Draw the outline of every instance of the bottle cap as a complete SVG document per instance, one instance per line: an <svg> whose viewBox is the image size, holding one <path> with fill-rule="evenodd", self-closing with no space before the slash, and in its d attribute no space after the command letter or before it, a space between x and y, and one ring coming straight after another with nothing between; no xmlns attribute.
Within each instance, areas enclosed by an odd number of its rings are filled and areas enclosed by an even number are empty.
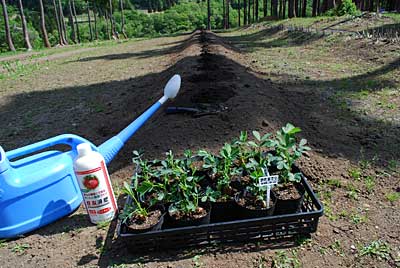
<svg viewBox="0 0 400 268"><path fill-rule="evenodd" d="M89 143L82 143L78 145L77 146L78 155L80 156L84 156L92 152L92 151L91 147Z"/></svg>

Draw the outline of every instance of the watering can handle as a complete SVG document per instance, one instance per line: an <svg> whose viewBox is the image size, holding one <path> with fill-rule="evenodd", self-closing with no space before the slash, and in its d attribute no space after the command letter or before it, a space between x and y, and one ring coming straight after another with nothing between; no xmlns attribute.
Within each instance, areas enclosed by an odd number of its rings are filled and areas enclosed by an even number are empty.
<svg viewBox="0 0 400 268"><path fill-rule="evenodd" d="M76 151L76 146L81 143L87 143L91 144L93 150L98 151L97 147L87 140L83 138L76 135L70 134L65 134L57 136L32 144L13 150L6 153L6 155L9 160L33 153L37 151L42 150L55 145L62 144L71 146L72 150Z"/></svg>

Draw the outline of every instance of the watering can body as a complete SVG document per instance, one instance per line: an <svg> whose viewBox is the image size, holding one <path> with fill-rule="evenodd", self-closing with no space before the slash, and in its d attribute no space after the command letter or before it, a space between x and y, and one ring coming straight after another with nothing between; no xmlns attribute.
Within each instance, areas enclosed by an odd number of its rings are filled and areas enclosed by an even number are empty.
<svg viewBox="0 0 400 268"><path fill-rule="evenodd" d="M5 153L0 148L0 238L8 238L20 235L46 225L64 216L68 215L79 207L82 201L82 196L73 169L73 160L76 156L76 145L80 143L89 141L74 135L67 134L62 135ZM53 150L38 152L60 144L69 145L72 149L66 152ZM27 157L21 158L29 154L34 154ZM12 161L12 160L18 158L22 159Z"/></svg>

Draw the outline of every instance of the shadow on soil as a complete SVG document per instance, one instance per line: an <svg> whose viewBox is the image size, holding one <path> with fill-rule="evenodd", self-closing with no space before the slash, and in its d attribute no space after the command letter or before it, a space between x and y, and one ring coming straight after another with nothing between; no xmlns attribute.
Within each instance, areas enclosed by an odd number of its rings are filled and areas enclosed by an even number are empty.
<svg viewBox="0 0 400 268"><path fill-rule="evenodd" d="M172 45L172 46L160 49L156 49L146 50L141 52L135 53L124 53L110 54L98 56L82 58L76 61L83 62L93 61L100 60L123 60L132 58L136 58L138 59L154 57L169 54L178 53L184 50L198 41L196 37L197 36L189 35L189 37L183 40L178 41L164 44L162 45Z"/></svg>
<svg viewBox="0 0 400 268"><path fill-rule="evenodd" d="M299 32L295 32L283 31L278 27L272 27L252 33L239 36L229 37L225 37L223 38L228 44L233 45L228 48L232 50L239 51L235 47L239 47L241 52L252 52L256 50L263 49L273 48L278 47L288 47L305 45L310 44L324 37L324 35L317 33ZM274 36L275 35L277 36L271 40L267 42L263 41L264 38L270 38Z"/></svg>
<svg viewBox="0 0 400 268"><path fill-rule="evenodd" d="M221 54L216 54L213 47L216 36L209 34L202 36L196 34L178 47L187 47L199 40L202 42L202 54L198 56L187 56L165 71L121 81L114 81L85 86L68 87L51 91L33 91L28 94L12 95L6 104L0 107L0 122L11 122L1 136L1 144L7 150L64 133L74 133L86 138L96 144L100 144L120 131L149 106L161 97L163 85L174 73L182 74L182 89L180 95L166 106L194 106L205 103L222 104L229 109L212 115L195 118L187 114L165 114L161 109L135 135L126 145L110 166L110 173L131 166L131 151L136 150L144 150L146 158L159 158L170 148L179 155L187 148L194 150L205 148L215 152L223 143L239 135L241 130L258 130L262 132L275 131L287 122L291 122L303 130L302 136L308 139L312 147L325 156L339 156L354 161L360 160L360 149L364 149L364 157L372 157L377 153L381 161L376 165L381 165L392 159L400 159L400 126L389 124L373 118L356 114L350 114L343 118L337 119L342 111L318 91L300 92L271 83L268 79L263 79L248 71L246 67ZM118 240L111 244L112 250L106 253L100 260L102 267L104 262L121 262L126 247ZM67 218L38 231L40 234L57 233L65 226L72 226L76 223L74 218ZM399 67L399 59L392 64L381 68L378 73L386 72ZM355 90L361 89L357 85L359 81L375 75L373 72L354 78ZM116 226L115 220L110 227L108 237L114 234ZM329 83L314 81L315 85L322 87ZM138 256L133 256L124 261L130 262ZM84 263L92 258L89 256L79 263ZM158 255L150 255L153 261ZM146 55L154 56L149 50ZM159 53L173 53L166 50Z"/></svg>

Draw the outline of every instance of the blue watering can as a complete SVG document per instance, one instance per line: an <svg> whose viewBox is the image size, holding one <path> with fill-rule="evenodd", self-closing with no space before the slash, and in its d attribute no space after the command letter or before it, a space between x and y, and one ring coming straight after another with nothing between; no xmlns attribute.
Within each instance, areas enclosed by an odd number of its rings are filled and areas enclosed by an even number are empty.
<svg viewBox="0 0 400 268"><path fill-rule="evenodd" d="M102 154L107 164L113 159L126 142L167 100L176 96L180 88L181 80L180 75L175 75L168 82L164 89L164 96L118 134L97 147L84 138L71 134L64 134L7 152L0 146L0 238L11 238L28 232L48 224L75 211L80 206L82 199L78 183L73 170L73 161L77 155L76 146L81 143L91 143L92 149ZM71 151L65 152L55 150L43 151L48 148L60 144L71 146Z"/></svg>

